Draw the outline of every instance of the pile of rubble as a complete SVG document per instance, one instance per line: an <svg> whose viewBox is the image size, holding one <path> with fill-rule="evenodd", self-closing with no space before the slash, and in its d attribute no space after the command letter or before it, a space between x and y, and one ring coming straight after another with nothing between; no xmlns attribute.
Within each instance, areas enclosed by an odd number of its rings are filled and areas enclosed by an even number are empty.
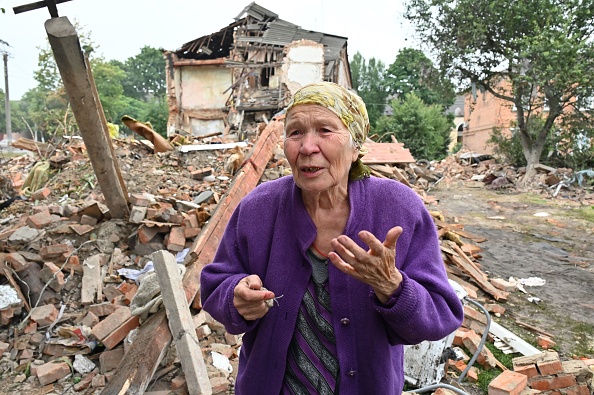
<svg viewBox="0 0 594 395"><path fill-rule="evenodd" d="M5 379L0 390L26 394L42 386L44 393L109 393L123 380L135 381L127 377L125 358L134 358L132 347L147 347L146 354L157 352L160 363L143 374L140 386L149 393L186 393L188 385L182 368L183 360L169 340L161 336L155 312L162 310L157 290L144 285L154 273L153 252L167 249L194 277L199 270L188 265L205 264L217 246L208 239L209 232L220 232L233 205L257 182L274 179L291 173L282 152L282 143L273 140L265 149L265 160L255 163L257 142L271 125L260 125L252 143L243 148L232 138L202 139L200 150L156 152L145 142L129 139L112 140L129 197L130 215L125 219L111 219L82 142L71 141L61 146L31 145L31 155L1 159L2 177L0 202L8 203L0 212L0 372ZM193 327L204 356L212 394L232 394L242 336L230 335L201 308L195 284L191 301ZM461 224L447 224L438 212L434 212L448 272L470 295L476 297L478 289L496 300L505 300L507 293L480 270L476 243L485 239L465 232ZM427 191L437 183L461 179L487 178L503 171L512 179L516 176L493 162L465 163L459 158L451 157L437 164L393 163L372 163L374 176L393 178L413 187L427 203L433 202ZM471 309L467 309L467 321L454 342L472 351L477 349L482 319ZM553 372L539 368L529 381L536 390L535 377L568 375L560 370ZM592 390L591 377L584 383L579 372L576 376L576 392L562 392L582 394L584 386ZM449 373L456 375L465 369L462 360L450 362ZM143 336L149 336L159 350L152 350ZM480 361L502 368L487 355ZM594 202L592 194L582 193L581 200ZM477 372L470 368L467 378L474 380ZM221 143L230 144L233 148L219 149ZM240 177L252 177L249 183Z"/></svg>

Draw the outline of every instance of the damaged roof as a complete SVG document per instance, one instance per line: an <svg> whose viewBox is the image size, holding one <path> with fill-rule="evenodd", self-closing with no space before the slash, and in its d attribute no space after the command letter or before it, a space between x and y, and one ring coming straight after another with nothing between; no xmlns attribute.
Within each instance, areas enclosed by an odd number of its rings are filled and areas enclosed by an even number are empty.
<svg viewBox="0 0 594 395"><path fill-rule="evenodd" d="M201 60L214 59L229 57L234 45L234 34L237 33L236 41L245 45L283 47L294 41L305 39L324 44L325 63L331 64L338 58L341 50L347 42L347 38L303 29L299 26L279 18L277 14L252 2L236 17L234 22L215 33L206 35L184 44L175 54L180 58Z"/></svg>

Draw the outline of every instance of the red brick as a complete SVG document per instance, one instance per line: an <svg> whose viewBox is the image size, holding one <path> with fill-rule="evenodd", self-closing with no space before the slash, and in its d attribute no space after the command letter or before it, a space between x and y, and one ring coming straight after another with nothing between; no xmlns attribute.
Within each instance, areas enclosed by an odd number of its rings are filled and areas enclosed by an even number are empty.
<svg viewBox="0 0 594 395"><path fill-rule="evenodd" d="M11 230L8 230L0 232L0 241L3 241L8 239L15 231L14 229L9 229Z"/></svg>
<svg viewBox="0 0 594 395"><path fill-rule="evenodd" d="M565 388L577 385L576 379L573 375L565 374L561 374L554 376L543 376L531 378L529 382L531 388L536 389L541 391L545 391Z"/></svg>
<svg viewBox="0 0 594 395"><path fill-rule="evenodd" d="M29 227L33 228L40 229L47 226L53 222L51 215L47 209L43 211L28 217L26 222Z"/></svg>
<svg viewBox="0 0 594 395"><path fill-rule="evenodd" d="M129 199L131 204L137 206L146 207L150 204L150 200L149 197L143 194L130 194Z"/></svg>
<svg viewBox="0 0 594 395"><path fill-rule="evenodd" d="M58 310L51 304L46 305L34 308L31 312L31 319L37 323L39 327L49 326L57 318L58 314Z"/></svg>
<svg viewBox="0 0 594 395"><path fill-rule="evenodd" d="M184 227L184 236L186 239L190 239L195 237L200 234L200 233L202 229L200 228L190 228Z"/></svg>
<svg viewBox="0 0 594 395"><path fill-rule="evenodd" d="M199 340L206 338L206 337L212 333L212 332L209 326L207 325L203 325L197 328L196 329L196 334Z"/></svg>
<svg viewBox="0 0 594 395"><path fill-rule="evenodd" d="M433 395L456 395L457 393L451 390L444 388L438 388L434 393L433 391Z"/></svg>
<svg viewBox="0 0 594 395"><path fill-rule="evenodd" d="M91 372L87 374L83 377L81 381L74 385L74 390L78 392L82 391L86 389L90 386L92 381L96 374Z"/></svg>
<svg viewBox="0 0 594 395"><path fill-rule="evenodd" d="M213 377L209 379L213 394L224 394L229 392L229 382L225 377L221 377L219 376L217 377Z"/></svg>
<svg viewBox="0 0 594 395"><path fill-rule="evenodd" d="M8 325L14 317L15 315L15 308L9 307L7 307L0 311L0 325Z"/></svg>
<svg viewBox="0 0 594 395"><path fill-rule="evenodd" d="M481 351L476 360L481 366L493 368L496 367L496 360L494 356L488 348L484 347L481 350ZM481 337L476 333L472 330L462 341L464 346L473 354L478 350L478 347L481 341Z"/></svg>
<svg viewBox="0 0 594 395"><path fill-rule="evenodd" d="M514 367L514 371L525 375L529 378L534 377L539 375L539 373L535 364L531 364L533 365L530 365Z"/></svg>
<svg viewBox="0 0 594 395"><path fill-rule="evenodd" d="M212 167L207 167L194 171L190 173L192 178L196 180L201 180L205 177L211 175L213 171Z"/></svg>
<svg viewBox="0 0 594 395"><path fill-rule="evenodd" d="M43 365L37 367L36 371L38 379L43 386L47 385L67 376L71 372L69 365L65 362L50 362Z"/></svg>
<svg viewBox="0 0 594 395"><path fill-rule="evenodd" d="M2 354L6 352L10 349L10 343L0 342L0 354Z"/></svg>
<svg viewBox="0 0 594 395"><path fill-rule="evenodd" d="M9 263L12 268L15 272L19 272L24 270L28 268L30 264L31 263L26 261L26 259L20 254L15 252L13 253L7 254L4 258L7 263Z"/></svg>
<svg viewBox="0 0 594 395"><path fill-rule="evenodd" d="M464 337L466 337L470 331L470 330L464 328L460 328L455 332L455 336L452 344L460 347L464 347L463 341Z"/></svg>
<svg viewBox="0 0 594 395"><path fill-rule="evenodd" d="M548 351L539 358L536 363L538 369L543 376L556 374L563 373L563 367L557 353L553 351Z"/></svg>
<svg viewBox="0 0 594 395"><path fill-rule="evenodd" d="M137 232L138 238L138 239L141 243L146 244L150 242L156 235L159 231L159 228L155 226L151 227L149 227L143 224L139 227Z"/></svg>
<svg viewBox="0 0 594 395"><path fill-rule="evenodd" d="M527 382L527 378L525 375L509 370L502 373L494 379L491 382L488 387L488 395L519 395L526 387Z"/></svg>
<svg viewBox="0 0 594 395"><path fill-rule="evenodd" d="M585 384L584 384L576 386L570 387L563 389L562 395L591 395L592 393L591 394L589 387Z"/></svg>
<svg viewBox="0 0 594 395"><path fill-rule="evenodd" d="M118 345L128 334L128 333L140 325L140 321L138 316L133 316L108 336L102 341L103 344L106 348L111 349Z"/></svg>
<svg viewBox="0 0 594 395"><path fill-rule="evenodd" d="M545 349L549 349L555 347L556 343L549 337L544 335L538 335L537 339L537 343L541 348Z"/></svg>
<svg viewBox="0 0 594 395"><path fill-rule="evenodd" d="M100 341L104 339L113 332L127 320L131 317L131 312L129 308L121 307L116 309L113 313L108 316L98 324L92 329L92 334Z"/></svg>
<svg viewBox="0 0 594 395"><path fill-rule="evenodd" d="M88 311L91 312L98 317L102 317L107 316L115 312L118 307L118 306L108 302L103 302L105 303L90 305L88 307Z"/></svg>
<svg viewBox="0 0 594 395"><path fill-rule="evenodd" d="M51 280L49 284L50 288L59 293L63 288L65 284L65 280L64 273L61 272L59 267L57 267L54 263L50 262L45 262L43 267L40 272L40 277L45 284Z"/></svg>
<svg viewBox="0 0 594 395"><path fill-rule="evenodd" d="M516 285L500 278L495 278L490 280L491 284L496 288L507 292L511 292L515 290L516 289Z"/></svg>
<svg viewBox="0 0 594 395"><path fill-rule="evenodd" d="M104 387L106 383L106 380L104 375L96 375L93 379L92 378L91 385L93 388Z"/></svg>
<svg viewBox="0 0 594 395"><path fill-rule="evenodd" d="M46 199L51 193L51 190L48 188L43 188L36 191L31 195L31 199L34 200L38 201Z"/></svg>
<svg viewBox="0 0 594 395"><path fill-rule="evenodd" d="M104 374L108 372L117 368L122 360L124 356L124 349L122 347L111 350L106 350L101 353L99 358L100 368L101 374Z"/></svg>
<svg viewBox="0 0 594 395"><path fill-rule="evenodd" d="M49 260L61 256L62 254L71 252L73 249L71 245L65 244L52 244L54 245L45 246L40 249L39 254L44 260Z"/></svg>
<svg viewBox="0 0 594 395"><path fill-rule="evenodd" d="M183 214L184 218L183 225L187 228L198 228L199 226L198 219L195 212L193 210L192 212Z"/></svg>
<svg viewBox="0 0 594 395"><path fill-rule="evenodd" d="M186 380L184 376L178 375L180 376L177 376L171 380L171 387L170 387L172 391L179 389L186 384Z"/></svg>
<svg viewBox="0 0 594 395"><path fill-rule="evenodd" d="M184 234L184 227L172 227L169 236L167 245L167 249L171 251L175 251L177 252L182 251L185 247L186 240Z"/></svg>
<svg viewBox="0 0 594 395"><path fill-rule="evenodd" d="M495 303L496 304L486 304L484 305L485 309L491 313L497 314L504 315L504 314L506 310L503 306L500 305Z"/></svg>
<svg viewBox="0 0 594 395"><path fill-rule="evenodd" d="M124 295L124 296L123 300L126 305L130 304L132 299L136 294L138 290L138 286L137 285L133 283L123 282L118 288Z"/></svg>
<svg viewBox="0 0 594 395"><path fill-rule="evenodd" d="M89 311L87 314L79 324L84 325L90 328L92 328L100 322L99 318L92 312Z"/></svg>
<svg viewBox="0 0 594 395"><path fill-rule="evenodd" d="M80 219L80 224L83 225L95 226L98 222L97 218L89 215L84 214L86 215L82 215Z"/></svg>
<svg viewBox="0 0 594 395"><path fill-rule="evenodd" d="M33 321L30 321L24 329L23 332L26 334L31 334L36 332L37 330L37 323Z"/></svg>

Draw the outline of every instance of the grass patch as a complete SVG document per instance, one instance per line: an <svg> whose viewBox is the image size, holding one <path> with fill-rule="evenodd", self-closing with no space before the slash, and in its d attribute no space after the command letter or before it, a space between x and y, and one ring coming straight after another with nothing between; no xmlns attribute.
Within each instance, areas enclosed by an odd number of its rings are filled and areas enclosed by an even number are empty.
<svg viewBox="0 0 594 395"><path fill-rule="evenodd" d="M525 193L527 194L521 194L519 200L524 201L528 203L544 205L548 204L548 201L539 195L534 194L530 193Z"/></svg>
<svg viewBox="0 0 594 395"><path fill-rule="evenodd" d="M594 354L594 325L586 323L580 322L581 323L576 323L573 327L572 333L575 340L575 346L572 350L575 356L582 357L582 356L591 358Z"/></svg>
<svg viewBox="0 0 594 395"><path fill-rule="evenodd" d="M512 362L513 358L514 358L520 354L506 354L497 348L494 344L487 341L484 346L489 349L496 359L501 362L504 366L511 370L513 369L513 365Z"/></svg>
<svg viewBox="0 0 594 395"><path fill-rule="evenodd" d="M483 370L479 371L477 384L478 386L484 394L488 394L488 386L490 382L500 374L503 372L499 369L493 369L489 370Z"/></svg>
<svg viewBox="0 0 594 395"><path fill-rule="evenodd" d="M583 207L572 211L575 217L594 223L594 206L590 206L586 207Z"/></svg>

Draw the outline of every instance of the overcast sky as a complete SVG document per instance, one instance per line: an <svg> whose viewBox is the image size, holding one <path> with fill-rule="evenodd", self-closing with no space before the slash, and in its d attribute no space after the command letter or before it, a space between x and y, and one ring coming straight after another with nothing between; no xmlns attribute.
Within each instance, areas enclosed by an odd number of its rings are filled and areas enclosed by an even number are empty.
<svg viewBox="0 0 594 395"><path fill-rule="evenodd" d="M172 50L180 48L186 42L217 31L231 23L251 1L244 0L73 0L58 5L59 16L66 16L73 24L76 20L91 36L92 41L99 46L98 51L108 60L115 59L123 61L138 54L143 45ZM399 0L368 0L359 3L359 7L345 5L345 0L304 0L285 2L270 0L258 0L257 4L278 14L280 18L306 29L341 36L348 37L348 51L350 59L358 50L367 60L373 57L384 62L386 66L391 65L401 47L414 47L411 29L402 16L404 8ZM10 100L18 100L28 90L37 86L32 73L37 67L38 47L46 47L47 38L43 23L51 16L46 8L15 15L11 8L36 1L34 0L0 0L0 7L5 8L6 14L0 14L0 39L8 43L11 47L0 46L0 51L9 50L8 67ZM0 85L4 91L4 72Z"/></svg>

